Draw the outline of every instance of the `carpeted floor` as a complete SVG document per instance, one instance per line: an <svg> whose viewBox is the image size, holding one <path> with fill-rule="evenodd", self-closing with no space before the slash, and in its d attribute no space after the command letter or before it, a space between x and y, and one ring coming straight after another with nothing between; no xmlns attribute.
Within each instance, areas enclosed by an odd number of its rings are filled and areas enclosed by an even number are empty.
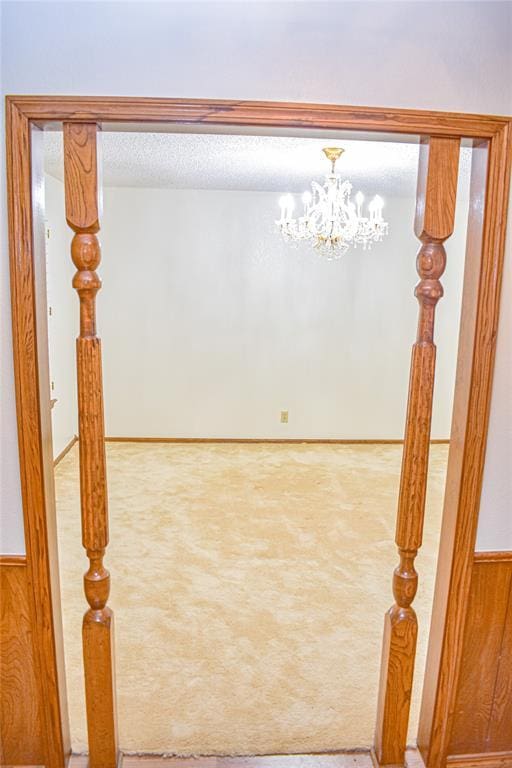
<svg viewBox="0 0 512 768"><path fill-rule="evenodd" d="M107 447L111 539L106 560L112 579L111 607L115 610L117 682L120 744L123 750L183 754L245 754L326 751L372 744L384 613L392 605L391 576L398 559L393 541L401 454L400 445L166 444L108 443ZM86 606L81 580L87 562L81 545L77 446L55 468L65 646L73 750L87 749L81 654L81 619ZM432 446L424 544L416 563L421 582L415 604L420 626L410 737L414 740L429 621L448 445Z"/></svg>

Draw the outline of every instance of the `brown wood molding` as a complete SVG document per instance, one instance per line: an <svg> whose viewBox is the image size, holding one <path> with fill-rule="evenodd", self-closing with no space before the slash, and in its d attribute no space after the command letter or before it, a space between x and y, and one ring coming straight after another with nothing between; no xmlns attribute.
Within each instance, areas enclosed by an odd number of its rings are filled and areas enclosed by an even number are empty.
<svg viewBox="0 0 512 768"><path fill-rule="evenodd" d="M228 756L224 757L212 756L184 757L168 756L154 754L133 754L123 756L122 768L372 768L372 758L369 749L347 750L322 753L300 754L280 754L241 756ZM407 761L407 768L424 768L419 751L408 748L406 757ZM88 768L88 759L86 755L71 755L68 768Z"/></svg>
<svg viewBox="0 0 512 768"><path fill-rule="evenodd" d="M315 128L428 135L491 138L507 126L508 117L448 112L304 103L226 100L113 97L46 96L13 95L5 98L30 120L38 124L54 121L129 123L172 123L176 124Z"/></svg>
<svg viewBox="0 0 512 768"><path fill-rule="evenodd" d="M466 754L454 756L448 756L447 761L448 768L512 768L512 751L506 752L495 752L472 754Z"/></svg>
<svg viewBox="0 0 512 768"><path fill-rule="evenodd" d="M508 562L512 563L512 551L480 551L474 553L474 559L475 563L492 562Z"/></svg>
<svg viewBox="0 0 512 768"><path fill-rule="evenodd" d="M347 445L403 445L403 439L350 439L294 438L290 439L272 438L223 438L179 437L105 437L105 442L125 442L148 443L223 443L248 444L259 443L268 444L324 444ZM450 444L448 439L435 439L430 441L430 444Z"/></svg>
<svg viewBox="0 0 512 768"><path fill-rule="evenodd" d="M56 467L78 441L78 436L74 435L70 441L54 460L54 467Z"/></svg>
<svg viewBox="0 0 512 768"><path fill-rule="evenodd" d="M451 438L437 574L418 734L418 744L427 768L435 768L444 764L447 758L455 708L472 574L488 425L498 322L511 164L510 122L487 142L476 142L473 151L472 173L461 322Z"/></svg>
<svg viewBox="0 0 512 768"><path fill-rule="evenodd" d="M0 668L2 681L0 687L0 762L3 766L44 762L45 751L40 690L36 675L36 662L26 556L1 555L0 561Z"/></svg>
<svg viewBox="0 0 512 768"><path fill-rule="evenodd" d="M45 704L43 711L47 768L62 768L69 748L59 609L51 441L50 400L48 382L46 325L40 309L45 305L43 259L36 258L34 238L42 223L36 197L32 195L34 145L41 126L61 122L87 124L115 124L138 129L158 123L189 125L326 129L407 134L455 139L470 137L485 156L473 178L476 186L486 187L485 205L471 207L455 401L441 547L419 738L427 768L436 768L446 761L455 704L471 578L487 431L498 318L510 170L510 118L425 111L309 104L174 99L42 96L11 96L6 98L8 207L14 359L21 480L32 620L36 651L36 669ZM88 235L95 221L74 221Z"/></svg>
<svg viewBox="0 0 512 768"><path fill-rule="evenodd" d="M395 542L398 550L399 562L393 574L393 593L395 601L385 617L375 748L376 758L381 765L404 764L418 629L417 617L412 605L417 591L418 575L415 569L415 560L422 543L428 472L429 449L434 387L436 352L434 329L436 305L443 295L441 279L446 265L444 242L452 234L454 225L460 143L460 139L432 137L422 140L420 147L415 233L421 243L416 262L419 280L414 292L419 304L417 338L412 350L408 401L399 494Z"/></svg>
<svg viewBox="0 0 512 768"><path fill-rule="evenodd" d="M26 555L0 555L0 566L4 566L17 567L15 566L23 567L27 567L27 560Z"/></svg>
<svg viewBox="0 0 512 768"><path fill-rule="evenodd" d="M35 138L29 119L11 100L6 100L7 184L14 367L21 488L22 496L32 632L34 636L35 673L44 707L41 712L43 733L45 741L44 762L47 768L62 768L70 751L62 642L54 500L49 386L46 326L41 320L42 308L46 306L44 278L37 280L34 233L36 219L43 228L44 222L35 206L31 185L38 183L40 170L32 161L32 145ZM27 735L19 732L16 737L21 740Z"/></svg>
<svg viewBox="0 0 512 768"><path fill-rule="evenodd" d="M96 295L102 283L96 271L101 259L100 245L96 234L99 230L99 206L98 127L96 123L65 123L63 127L64 151L64 176L66 219L74 234L71 244L71 256L77 271L73 279L73 285L79 297L80 332L76 342L78 398L79 450L82 541L90 565L84 577L84 593L89 606L83 618L82 633L90 768L116 768L118 759L116 701L114 682L113 614L107 603L110 590L110 575L103 562L109 539L102 376L101 341L96 332Z"/></svg>
<svg viewBox="0 0 512 768"><path fill-rule="evenodd" d="M475 553L469 601L462 648L461 668L455 702L455 709L448 752L450 759L458 760L460 755L486 755L490 752L512 754L512 553L508 552Z"/></svg>

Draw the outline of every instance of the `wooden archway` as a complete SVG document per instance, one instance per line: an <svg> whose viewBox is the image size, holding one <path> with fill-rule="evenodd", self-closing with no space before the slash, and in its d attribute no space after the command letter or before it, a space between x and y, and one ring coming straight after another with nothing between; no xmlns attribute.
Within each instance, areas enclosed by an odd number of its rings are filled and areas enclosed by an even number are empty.
<svg viewBox="0 0 512 768"><path fill-rule="evenodd" d="M464 306L443 527L443 560L439 567L434 614L439 624L431 639L420 728L420 746L428 766L444 766L460 659L460 642L466 614L479 503L491 389L510 166L509 140L510 122L505 119L473 115L296 104L109 98L11 97L7 101L9 218L15 366L19 441L28 565L32 588L32 607L38 634L38 672L46 682L45 723L48 768L62 766L67 748L64 686L60 664L57 576L52 574L55 541L51 462L51 431L46 402L47 361L45 320L37 313L42 301L35 233L38 223L33 187L37 174L32 166L32 133L51 121L64 124L66 218L73 231L72 257L77 269L74 284L80 299L80 335L76 343L79 393L80 465L83 542L90 565L84 579L88 607L83 627L88 726L91 768L115 768L118 759L113 664L112 615L108 606L109 576L102 563L108 541L100 344L96 334L94 299L100 283L95 271L101 257L96 234L99 228L97 142L102 123L169 123L241 126L302 127L421 135L421 145L415 232L421 243L417 259L419 316L417 336L413 349L396 533L399 561L393 577L394 604L386 616L374 757L379 766L403 764L404 760L418 621L412 607L417 581L414 561L422 538L435 364L434 325L435 307L442 294L441 278L446 258L443 244L453 230L460 140L466 136L485 156L486 191L485 208L473 211L468 234L469 268L465 276ZM475 177L482 184L482 162L475 165Z"/></svg>

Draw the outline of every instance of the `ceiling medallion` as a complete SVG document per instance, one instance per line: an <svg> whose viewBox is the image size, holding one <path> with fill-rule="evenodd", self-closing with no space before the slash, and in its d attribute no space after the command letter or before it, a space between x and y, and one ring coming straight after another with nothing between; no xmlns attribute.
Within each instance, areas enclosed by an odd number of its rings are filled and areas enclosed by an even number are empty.
<svg viewBox="0 0 512 768"><path fill-rule="evenodd" d="M331 171L327 174L323 186L312 180L311 185L312 192L306 191L302 194L303 215L297 218L292 216L295 203L293 194L286 194L280 198L281 217L276 223L285 241L297 244L302 241L311 240L315 249L329 259L340 258L352 246L362 245L364 249L370 248L373 243L381 241L388 232L388 224L383 218L382 213L384 200L377 194L368 205L368 216L363 216L364 194L360 191L355 195L355 204L350 198L352 187L350 181L342 179L335 169L336 163L344 151L341 147L329 147L322 150L331 164Z"/></svg>

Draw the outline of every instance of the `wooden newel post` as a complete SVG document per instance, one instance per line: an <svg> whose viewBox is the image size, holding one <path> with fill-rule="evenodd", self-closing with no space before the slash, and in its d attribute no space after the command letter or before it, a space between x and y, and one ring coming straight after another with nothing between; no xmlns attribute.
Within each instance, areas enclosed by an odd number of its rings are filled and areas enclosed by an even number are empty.
<svg viewBox="0 0 512 768"><path fill-rule="evenodd" d="M421 140L415 224L415 234L422 243L417 256L417 269L420 279L415 291L419 306L417 338L412 351L406 424L400 483L395 541L398 547L399 563L393 574L393 591L395 603L385 616L385 622L374 755L380 765L400 765L404 764L417 637L417 619L412 605L417 589L418 577L413 563L422 542L423 526L427 480L436 350L434 342L435 306L444 293L440 280L446 266L446 255L443 243L453 233L460 145L460 139L431 137Z"/></svg>
<svg viewBox="0 0 512 768"><path fill-rule="evenodd" d="M109 572L104 568L103 559L108 541L108 522L101 355L101 343L96 334L95 301L101 282L95 270L100 262L100 247L96 234L99 230L99 195L97 139L99 130L96 124L63 123L66 217L67 223L75 233L71 247L71 255L77 270L73 280L80 302L80 334L77 340L77 359L82 542L89 560L89 568L84 576L84 589L89 608L85 614L82 628L90 768L116 768L118 756L114 680L113 615L107 604L110 587Z"/></svg>

